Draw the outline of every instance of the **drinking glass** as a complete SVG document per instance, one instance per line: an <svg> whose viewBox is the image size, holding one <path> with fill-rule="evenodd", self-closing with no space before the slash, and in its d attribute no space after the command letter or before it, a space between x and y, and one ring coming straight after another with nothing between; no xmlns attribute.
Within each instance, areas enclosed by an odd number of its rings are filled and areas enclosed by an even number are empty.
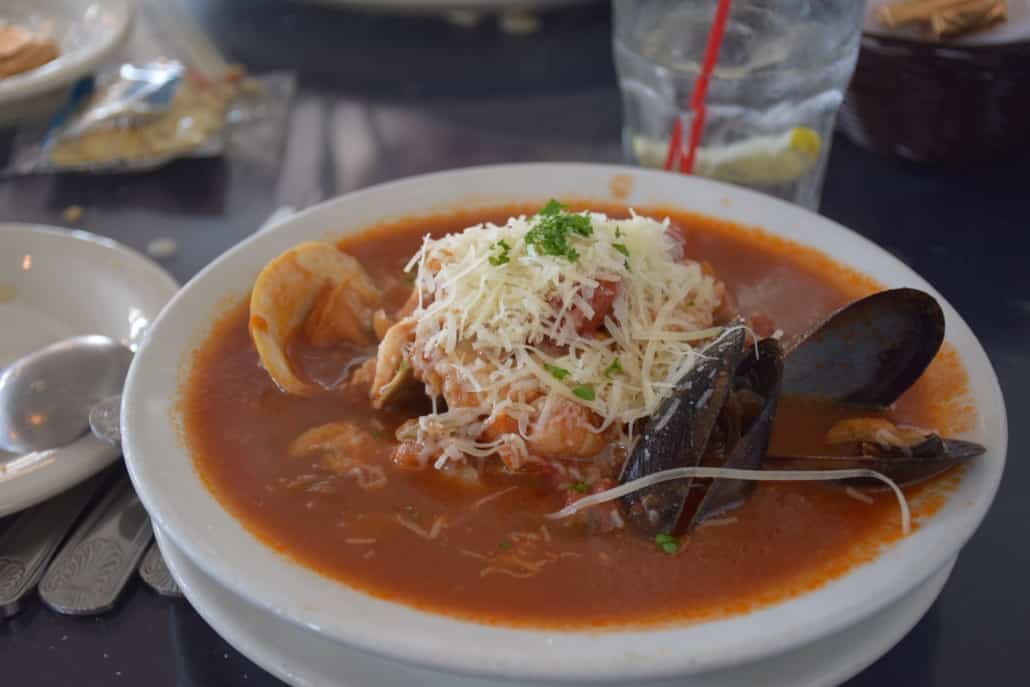
<svg viewBox="0 0 1030 687"><path fill-rule="evenodd" d="M815 210L818 205L836 114L856 62L865 4L860 0L732 0L720 48L704 101L706 113L692 173L754 188ZM701 67L718 0L613 0L615 61L623 102L623 141L626 157L638 165L663 167L675 121L680 118L685 150L694 115L688 105Z"/></svg>

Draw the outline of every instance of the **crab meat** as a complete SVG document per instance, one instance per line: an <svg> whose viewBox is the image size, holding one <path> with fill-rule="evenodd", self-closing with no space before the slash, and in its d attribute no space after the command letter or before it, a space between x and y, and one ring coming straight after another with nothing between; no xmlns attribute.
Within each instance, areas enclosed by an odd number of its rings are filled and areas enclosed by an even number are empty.
<svg viewBox="0 0 1030 687"><path fill-rule="evenodd" d="M839 421L827 432L826 443L833 445L868 442L888 448L908 449L925 441L931 431L905 425L897 425L884 418L872 417L858 417Z"/></svg>

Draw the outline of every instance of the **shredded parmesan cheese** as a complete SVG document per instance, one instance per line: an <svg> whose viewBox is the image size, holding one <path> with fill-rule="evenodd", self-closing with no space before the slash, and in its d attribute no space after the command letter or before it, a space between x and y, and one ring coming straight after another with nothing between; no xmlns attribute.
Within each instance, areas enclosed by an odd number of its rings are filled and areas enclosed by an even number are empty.
<svg viewBox="0 0 1030 687"><path fill-rule="evenodd" d="M728 516L730 517L718 518L714 518L704 521L698 525L698 528L706 528L726 526L734 524L738 522L738 518L735 516Z"/></svg>
<svg viewBox="0 0 1030 687"><path fill-rule="evenodd" d="M678 241L668 233L668 223L637 215L617 220L596 212L579 214L589 220L589 232L569 233L567 254L551 254L527 237L543 220L538 216L516 216L503 225L480 224L435 240L427 236L406 269L417 270L415 280L419 303L412 317L416 323L410 349L412 365L434 400L434 413L419 420L416 442L427 455L418 462L442 468L451 460L501 453L511 469L534 460L525 443L534 441L533 427L543 425L548 413L557 413L551 398L587 408L598 421L586 428L597 435L614 426L621 433L632 423L653 414L677 380L696 364L704 344L723 330L713 326L713 313L720 303L714 280L696 262L682 259ZM503 415L515 421L518 429L487 442L480 437L490 421ZM603 314L602 326L594 331L578 331L582 321L598 322ZM435 397L447 400L448 412L436 412ZM600 298L602 293L611 298L610 307ZM548 402L533 404L543 394Z"/></svg>
<svg viewBox="0 0 1030 687"><path fill-rule="evenodd" d="M846 487L845 492L849 497L867 504L872 504L875 502L872 497L852 487Z"/></svg>
<svg viewBox="0 0 1030 687"><path fill-rule="evenodd" d="M394 517L399 524L422 538L428 540L433 540L437 538L446 524L446 517L441 515L436 517L431 527L427 530L404 516L398 514Z"/></svg>
<svg viewBox="0 0 1030 687"><path fill-rule="evenodd" d="M520 579L532 577L537 574L538 571L514 571L504 568L492 566L482 569L479 576L484 578L492 574L501 574Z"/></svg>
<svg viewBox="0 0 1030 687"><path fill-rule="evenodd" d="M472 509L475 510L487 503L517 489L517 486L512 486L488 495L476 501L472 505Z"/></svg>

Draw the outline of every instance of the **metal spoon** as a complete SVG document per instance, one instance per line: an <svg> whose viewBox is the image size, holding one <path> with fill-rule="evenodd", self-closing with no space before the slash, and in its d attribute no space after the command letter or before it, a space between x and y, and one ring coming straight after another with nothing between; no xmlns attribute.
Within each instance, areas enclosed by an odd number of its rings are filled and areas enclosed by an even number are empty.
<svg viewBox="0 0 1030 687"><path fill-rule="evenodd" d="M69 443L88 431L90 410L100 401L121 392L133 354L128 348L105 336L91 335L63 340L17 360L6 367L0 377L0 449L18 453L47 449Z"/></svg>
<svg viewBox="0 0 1030 687"><path fill-rule="evenodd" d="M104 399L93 406L90 410L88 418L90 429L95 436L114 446L120 446L121 441L120 420L120 412L122 397L120 393Z"/></svg>

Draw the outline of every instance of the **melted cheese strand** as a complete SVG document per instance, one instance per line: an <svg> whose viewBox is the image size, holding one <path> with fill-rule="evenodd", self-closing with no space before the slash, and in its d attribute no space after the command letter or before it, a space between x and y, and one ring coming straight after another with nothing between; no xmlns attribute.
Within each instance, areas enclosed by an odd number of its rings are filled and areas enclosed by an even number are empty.
<svg viewBox="0 0 1030 687"><path fill-rule="evenodd" d="M863 468L836 470L754 470L697 466L676 468L654 473L631 481L616 487L587 496L570 504L559 511L546 515L550 519L561 519L575 514L587 508L620 498L636 491L664 482L687 478L720 478L756 481L832 481L859 478L873 478L885 483L894 493L898 501L904 534L909 534L911 527L911 516L907 500L900 488L894 481L877 471Z"/></svg>

